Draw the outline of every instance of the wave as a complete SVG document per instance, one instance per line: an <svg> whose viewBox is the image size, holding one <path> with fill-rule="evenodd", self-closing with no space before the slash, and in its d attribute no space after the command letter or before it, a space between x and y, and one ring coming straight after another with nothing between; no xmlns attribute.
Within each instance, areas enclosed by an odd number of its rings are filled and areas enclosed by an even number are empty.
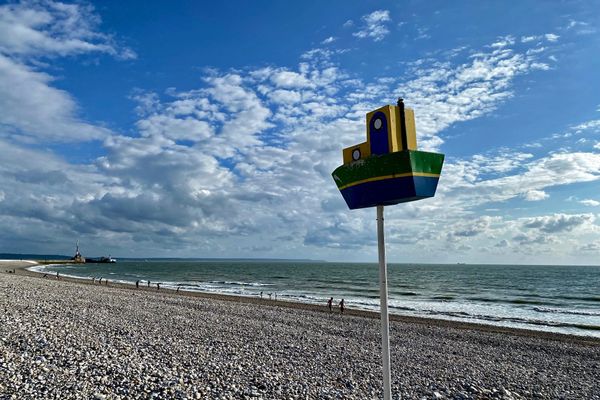
<svg viewBox="0 0 600 400"><path fill-rule="evenodd" d="M552 305L556 304L550 301L538 300L533 300L521 298L512 299L508 298L502 298L482 297L479 296L475 297L468 297L464 299L471 301L487 303L492 303L501 304L503 303L508 304L531 305ZM543 298L540 296L533 296L537 298Z"/></svg>
<svg viewBox="0 0 600 400"><path fill-rule="evenodd" d="M452 295L437 295L430 298L438 300L454 300L456 297Z"/></svg>
<svg viewBox="0 0 600 400"><path fill-rule="evenodd" d="M462 287L433 288L417 285L397 284L390 287L390 314L409 315L443 319L448 319L492 325L513 326L542 330L551 330L597 336L600 329L600 311L592 310L596 304L579 302L600 302L600 297L589 290L575 294L519 293L509 288L494 289L478 288L476 294ZM338 300L343 296L350 308L379 311L379 290L375 282L367 281L360 287L361 280L349 281L343 279L324 282L314 278L311 286L303 277L285 276L249 276L242 274L227 276L214 276L215 280L199 281L185 280L187 275L176 273L171 281L162 281L134 270L119 268L118 272L103 271L104 277L122 277L110 281L134 285L136 280L150 278L153 283L160 282L162 288L177 289L194 292L217 293L257 298L263 290L263 298L269 299L268 293L277 294L277 298L295 302L325 305L331 294ZM59 270L61 275L92 280L92 276L80 276L91 272L84 268L60 265L36 265L27 268L36 272L52 274ZM163 279L167 274L160 270Z"/></svg>
<svg viewBox="0 0 600 400"><path fill-rule="evenodd" d="M270 284L257 282L251 282L231 281L210 281L206 283L212 284L225 285L247 286L250 287L259 287L274 286L274 284Z"/></svg>
<svg viewBox="0 0 600 400"><path fill-rule="evenodd" d="M541 301L536 300L520 299L508 299L510 300L506 300L506 302L514 304L522 304L537 305L541 305L552 304L552 303Z"/></svg>
<svg viewBox="0 0 600 400"><path fill-rule="evenodd" d="M426 316L435 317L446 317L457 318L464 321L471 322L491 322L500 323L501 325L512 324L519 324L529 326L545 327L574 329L592 331L600 331L600 325L587 324L581 323L542 320L531 318L510 317L496 316L492 315L474 314L463 311L447 311L425 310L413 309L416 315L421 315L426 314Z"/></svg>
<svg viewBox="0 0 600 400"><path fill-rule="evenodd" d="M534 307L533 310L540 313L564 314L572 315L593 316L600 316L600 312L589 311L577 310L569 310L553 308L538 307Z"/></svg>
<svg viewBox="0 0 600 400"><path fill-rule="evenodd" d="M418 293L410 291L403 291L399 292L393 292L393 294L395 294L403 296L418 296Z"/></svg>
<svg viewBox="0 0 600 400"><path fill-rule="evenodd" d="M556 296L556 298L568 300L577 300L595 302L600 302L600 296L593 295L585 296L575 296L565 295L563 296Z"/></svg>

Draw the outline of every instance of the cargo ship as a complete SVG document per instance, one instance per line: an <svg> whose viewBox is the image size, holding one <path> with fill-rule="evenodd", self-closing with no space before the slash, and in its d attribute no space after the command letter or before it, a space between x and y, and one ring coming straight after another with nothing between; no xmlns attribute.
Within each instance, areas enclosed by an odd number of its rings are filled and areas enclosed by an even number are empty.
<svg viewBox="0 0 600 400"><path fill-rule="evenodd" d="M70 259L75 263L116 263L117 261L116 259L111 257L110 255L107 257L91 258L87 258L83 257L79 249L79 241L77 241L76 246L76 250L75 255Z"/></svg>
<svg viewBox="0 0 600 400"><path fill-rule="evenodd" d="M107 257L91 258L87 258L85 259L85 263L116 263L117 261L114 257L113 259L110 255Z"/></svg>

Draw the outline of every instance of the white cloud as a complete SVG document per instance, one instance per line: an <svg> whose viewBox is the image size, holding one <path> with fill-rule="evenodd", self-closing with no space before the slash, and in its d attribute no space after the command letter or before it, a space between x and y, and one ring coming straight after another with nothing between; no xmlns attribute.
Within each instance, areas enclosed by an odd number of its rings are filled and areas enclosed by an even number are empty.
<svg viewBox="0 0 600 400"><path fill-rule="evenodd" d="M531 160L521 166L521 171L515 174L507 174L498 178L487 179L474 175L472 171L479 171L479 164L475 162L467 162L463 161L461 166L450 164L445 166L446 172L452 175L452 180L444 190L448 190L453 194L453 198L457 203L464 202L472 206L484 204L488 202L497 202L506 201L519 196L527 196L527 193L534 191L542 191L546 188L562 185L567 185L580 182L590 182L600 179L600 154L578 152L580 153L558 153Z"/></svg>
<svg viewBox="0 0 600 400"><path fill-rule="evenodd" d="M417 27L417 34L415 38L415 40L429 39L432 36L427 32L429 32L429 28L427 27Z"/></svg>
<svg viewBox="0 0 600 400"><path fill-rule="evenodd" d="M553 43L557 42L560 37L559 35L552 33L546 33L548 34L540 35L522 36L520 40L522 44L523 43L530 43L536 41L538 42L544 40ZM508 43L512 45L514 42L512 43Z"/></svg>
<svg viewBox="0 0 600 400"><path fill-rule="evenodd" d="M331 36L327 38L320 43L324 44L330 44L332 43L337 39L332 36Z"/></svg>
<svg viewBox="0 0 600 400"><path fill-rule="evenodd" d="M587 206L591 206L595 207L600 205L600 201L595 200L591 199L585 199L578 202L580 203Z"/></svg>
<svg viewBox="0 0 600 400"><path fill-rule="evenodd" d="M416 110L419 121L418 134L425 150L435 150L442 142L439 138L432 140L436 134L456 122L469 120L480 117L496 109L498 105L512 96L512 84L516 77L541 69L536 54L523 54L507 48L496 48L490 52L472 54L472 61L459 65L449 63L436 62L429 66L421 63L414 68L415 78L399 85L395 93L406 93L406 103L411 105Z"/></svg>
<svg viewBox="0 0 600 400"><path fill-rule="evenodd" d="M515 39L513 36L509 35L499 39L499 40L491 44L492 49L493 48L502 48L513 45L515 43Z"/></svg>
<svg viewBox="0 0 600 400"><path fill-rule="evenodd" d="M52 240L79 237L106 245L159 255L170 249L182 255L246 256L260 247L266 256L283 257L306 256L307 250L317 258L347 258L347 249L356 249L370 257L374 226L372 215L366 210L349 213L329 174L341 161L341 148L364 140L365 113L389 101L389 92L410 93L407 104L416 109L420 148L436 149L444 143L439 134L451 125L486 115L511 96L514 78L540 69L538 53L526 54L506 47L487 48L463 63L424 61L400 80L388 76L364 82L340 69L332 60L338 50L316 48L304 54L298 68L271 67L230 71L208 71L200 86L186 91L171 89L161 94L136 90L131 96L137 103L137 133L129 137L102 130L86 134L83 138L102 137L104 155L91 164L74 166L39 152L28 152L13 143L1 149L37 159L33 166L14 171L0 161L0 187L18 187L16 194L3 189L0 224L17 227L18 218L28 218L33 228L47 233L44 223L57 231ZM474 209L486 203L507 201L513 198L540 195L548 187L598 179L597 159L588 153L537 155L506 150L447 161L437 198L389 209L390 238L401 252L416 240L436 255L447 253L446 245L463 250L467 248L501 252L523 244L515 238L525 222L475 214ZM59 119L76 123L76 104L68 93L51 89L52 78L23 63L30 75L27 82L38 81L51 91L64 113ZM553 228L551 221L528 230L530 243L546 246L555 239L539 227ZM40 135L45 128L18 127L28 135ZM373 19L385 28L390 19L388 14ZM591 220L564 232L578 234ZM17 237L28 236L16 227L10 233ZM45 193L45 198L30 198L27 193ZM500 247L484 245L491 240ZM278 246L263 245L277 240ZM70 124L59 132L70 132ZM36 233L28 232L30 238L37 238ZM69 133L61 136L73 141Z"/></svg>
<svg viewBox="0 0 600 400"><path fill-rule="evenodd" d="M537 36L524 36L522 37L521 38L521 42L524 43L528 43L536 40L540 38Z"/></svg>
<svg viewBox="0 0 600 400"><path fill-rule="evenodd" d="M300 102L302 98L301 93L297 91L287 90L276 90L268 94L270 99L276 103L287 104L294 104Z"/></svg>
<svg viewBox="0 0 600 400"><path fill-rule="evenodd" d="M595 216L592 214L581 214L571 215L559 213L554 215L530 218L524 219L523 227L528 228L533 228L548 233L568 232L586 225L589 226L595 221Z"/></svg>
<svg viewBox="0 0 600 400"><path fill-rule="evenodd" d="M143 120L141 120L136 124L142 135L147 136L160 135L175 140L187 140L197 142L212 136L212 128L207 122L198 120L192 117L182 118L177 118L173 116L163 115L153 115Z"/></svg>
<svg viewBox="0 0 600 400"><path fill-rule="evenodd" d="M498 218L495 218L487 216L484 216L468 222L461 222L448 233L448 238L453 241L453 237L473 237L487 232L494 221L498 221Z"/></svg>
<svg viewBox="0 0 600 400"><path fill-rule="evenodd" d="M74 99L66 92L51 86L54 78L40 69L45 65L38 61L42 58L89 53L104 53L123 58L130 58L134 54L129 50L115 46L113 37L100 33L96 29L100 21L90 6L42 1L16 4L8 4L0 6L0 125L4 126L0 132L0 136L7 137L23 142L48 141L82 141L104 138L111 134L110 130L84 122L78 116L78 106Z"/></svg>
<svg viewBox="0 0 600 400"><path fill-rule="evenodd" d="M589 243L579 246L578 250L580 251L587 252L600 253L600 241L597 241Z"/></svg>
<svg viewBox="0 0 600 400"><path fill-rule="evenodd" d="M274 73L271 78L271 79L275 86L285 88L303 88L312 86L311 81L301 74L291 71L284 70Z"/></svg>
<svg viewBox="0 0 600 400"><path fill-rule="evenodd" d="M26 2L18 4L8 4L0 6L0 52L6 54L25 56L67 55L94 52L100 52L126 59L135 58L135 54L131 49L115 47L113 38L96 30L99 23L99 19L90 5L76 4L68 4L50 1Z"/></svg>
<svg viewBox="0 0 600 400"><path fill-rule="evenodd" d="M584 131L587 131L600 132L600 119L596 119L594 120L586 121L586 122L576 125L570 128L570 130L576 133L580 133Z"/></svg>
<svg viewBox="0 0 600 400"><path fill-rule="evenodd" d="M524 195L525 200L530 201L540 201L548 198L549 196L547 193L541 190L529 190L531 191L527 191Z"/></svg>
<svg viewBox="0 0 600 400"><path fill-rule="evenodd" d="M36 71L26 65L0 54L0 123L5 129L0 130L0 136L31 140L63 141L67 140L82 141L106 137L110 133L107 129L86 123L77 119L77 105L73 99L67 92L49 86L54 78L43 72Z"/></svg>
<svg viewBox="0 0 600 400"><path fill-rule="evenodd" d="M363 39L366 38L371 38L375 41L379 41L389 34L389 30L387 25L391 20L389 10L377 10L362 17L363 24L360 30L354 33L353 36Z"/></svg>
<svg viewBox="0 0 600 400"><path fill-rule="evenodd" d="M568 30L574 30L576 34L581 35L587 35L596 33L596 28L591 26L590 27L590 23L584 21L580 21L574 20L571 19L568 24L566 28Z"/></svg>

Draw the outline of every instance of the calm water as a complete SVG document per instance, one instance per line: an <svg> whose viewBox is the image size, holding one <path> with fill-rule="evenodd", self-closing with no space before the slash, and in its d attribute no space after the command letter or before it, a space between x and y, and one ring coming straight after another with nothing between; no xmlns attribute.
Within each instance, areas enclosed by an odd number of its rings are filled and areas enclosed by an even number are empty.
<svg viewBox="0 0 600 400"><path fill-rule="evenodd" d="M390 313L431 317L600 337L600 267L587 266L425 265L390 264L388 268ZM94 264L46 267L48 271L81 277L104 277L114 281L133 283L137 280L161 282L161 287L174 287L181 286L182 290L225 293L249 296L276 294L279 299L322 304L331 296L338 300L344 298L348 307L375 310L379 310L378 268L377 264L213 261L208 262L172 261L152 261L148 262L120 262L116 264Z"/></svg>

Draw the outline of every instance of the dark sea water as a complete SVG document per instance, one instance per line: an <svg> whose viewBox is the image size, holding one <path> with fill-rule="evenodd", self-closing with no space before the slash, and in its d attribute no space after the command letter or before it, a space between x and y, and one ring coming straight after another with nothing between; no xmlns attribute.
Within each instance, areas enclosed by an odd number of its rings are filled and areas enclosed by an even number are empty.
<svg viewBox="0 0 600 400"><path fill-rule="evenodd" d="M389 299L390 313L446 319L600 337L600 266L562 266L390 264L388 268ZM344 297L347 307L379 311L378 265L361 263L323 263L251 261L167 261L121 262L114 264L94 264L36 267L36 269L80 277L101 277L133 284L136 280L160 282L162 287L180 288L184 290L253 296L277 294L278 299L309 303L325 304L330 295L337 301Z"/></svg>

